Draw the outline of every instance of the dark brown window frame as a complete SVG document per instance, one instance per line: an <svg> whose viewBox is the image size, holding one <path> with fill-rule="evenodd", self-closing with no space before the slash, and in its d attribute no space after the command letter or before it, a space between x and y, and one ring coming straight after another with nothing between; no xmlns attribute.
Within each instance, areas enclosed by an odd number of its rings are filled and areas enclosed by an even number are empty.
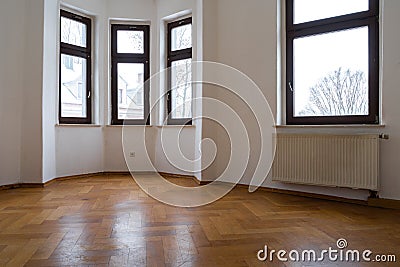
<svg viewBox="0 0 400 267"><path fill-rule="evenodd" d="M111 125L150 125L150 86L148 80L150 77L150 25L115 24L111 24L111 29L111 70L111 92L112 114ZM122 120L118 118L118 84L117 73L118 69L117 67L118 63L140 63L144 64L144 119L133 120L131 119ZM144 54L124 53L117 53L117 34L118 30L144 31Z"/></svg>
<svg viewBox="0 0 400 267"><path fill-rule="evenodd" d="M92 68L91 56L92 52L92 33L91 35L92 30L91 27L92 23L90 18L73 13L64 10L60 10L60 34L61 32L61 18L64 17L78 22L86 25L87 32L86 35L87 38L86 43L86 47L81 47L61 42L61 37L60 40L59 69L59 123L64 124L92 124L92 101L91 103L92 95L92 72L91 74ZM62 117L61 90L61 63L62 54L78 57L86 59L87 68L86 71L86 117L82 118L76 117Z"/></svg>
<svg viewBox="0 0 400 267"><path fill-rule="evenodd" d="M192 125L192 118L182 118L176 119L171 116L172 109L171 74L170 68L171 68L173 62L176 61L192 58L192 47L185 49L174 51L172 51L172 40L171 35L174 28L190 24L192 25L192 17L187 18L172 22L167 24L167 30L168 28L167 37L167 66L169 70L168 73L168 82L167 103L167 110L168 114L167 121L168 125ZM192 108L193 111L193 105Z"/></svg>
<svg viewBox="0 0 400 267"><path fill-rule="evenodd" d="M340 124L379 124L379 0L369 0L369 11L360 12L307 22L298 24L294 24L294 0L286 0L286 124L291 125L317 125ZM316 35L354 28L362 27L368 25L369 33L369 83L368 87L369 95L369 115L363 116L328 116L320 117L316 116L304 117L294 117L294 102L292 88L294 88L293 73L293 43L294 39L308 36Z"/></svg>

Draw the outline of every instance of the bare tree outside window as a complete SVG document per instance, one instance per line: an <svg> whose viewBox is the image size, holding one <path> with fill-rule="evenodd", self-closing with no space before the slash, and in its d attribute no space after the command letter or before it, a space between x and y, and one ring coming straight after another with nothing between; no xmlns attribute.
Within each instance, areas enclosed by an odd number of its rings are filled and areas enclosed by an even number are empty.
<svg viewBox="0 0 400 267"><path fill-rule="evenodd" d="M61 42L78 46L82 47L86 47L86 25L68 18L62 17L61 20Z"/></svg>
<svg viewBox="0 0 400 267"><path fill-rule="evenodd" d="M117 63L118 80L117 84L118 88L118 99L120 100L118 104L118 120L143 120L144 116L143 85L143 79L145 67L143 63ZM131 29L123 30L122 29L117 31L117 53L136 54L144 54L144 30L129 30ZM128 26L134 28L137 26ZM139 77L143 77L140 80Z"/></svg>
<svg viewBox="0 0 400 267"><path fill-rule="evenodd" d="M143 31L129 31L129 35L128 35L132 45L136 51L144 51L144 35Z"/></svg>
<svg viewBox="0 0 400 267"><path fill-rule="evenodd" d="M143 54L144 52L144 32L142 31L124 30L118 30L117 35L117 52L120 53L124 53Z"/></svg>
<svg viewBox="0 0 400 267"><path fill-rule="evenodd" d="M181 20L183 21L174 22L170 30L170 49L169 53L171 60L170 64L171 70L171 104L170 117L173 119L177 119L192 118L192 76L191 72L192 56L192 25L190 21Z"/></svg>
<svg viewBox="0 0 400 267"><path fill-rule="evenodd" d="M192 115L191 105L192 93L192 76L191 69L192 59L184 59L186 60L176 61L172 63L172 78L173 76L172 85L172 105L174 109L172 111L172 118L190 118Z"/></svg>
<svg viewBox="0 0 400 267"><path fill-rule="evenodd" d="M358 115L368 115L368 86L364 71L353 71L349 69L346 70L340 69L330 73L318 81L319 82L309 89L310 93L309 100L305 108L300 112L299 116L335 116Z"/></svg>
<svg viewBox="0 0 400 267"><path fill-rule="evenodd" d="M172 43L171 45L172 51L183 50L181 49L191 48L192 46L192 26L191 24L187 24L179 27L173 28L171 33L172 35L172 40L171 38Z"/></svg>
<svg viewBox="0 0 400 267"><path fill-rule="evenodd" d="M379 7L381 1L377 0L285 0L286 14L286 119L285 123L289 125L324 125L347 124L379 124L379 51L380 47L379 38Z"/></svg>

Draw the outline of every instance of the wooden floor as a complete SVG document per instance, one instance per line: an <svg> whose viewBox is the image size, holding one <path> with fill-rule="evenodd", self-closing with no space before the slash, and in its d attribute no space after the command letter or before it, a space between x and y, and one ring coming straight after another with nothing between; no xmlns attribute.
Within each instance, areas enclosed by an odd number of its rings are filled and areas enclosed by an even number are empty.
<svg viewBox="0 0 400 267"><path fill-rule="evenodd" d="M400 266L400 264L355 263L351 264L326 262L320 263L282 263L277 261L265 263L258 260L255 254L267 244L271 249L300 250L309 249L322 250L331 247L336 248L336 239L347 238L349 249L370 250L375 253L400 255L400 212L396 211L264 192L249 193L243 188L237 188L218 202L199 208L178 208L165 205L154 200L143 193L130 176L114 175L62 181L55 182L43 189L17 189L0 191L0 266L207 266ZM188 180L186 184L195 183Z"/></svg>

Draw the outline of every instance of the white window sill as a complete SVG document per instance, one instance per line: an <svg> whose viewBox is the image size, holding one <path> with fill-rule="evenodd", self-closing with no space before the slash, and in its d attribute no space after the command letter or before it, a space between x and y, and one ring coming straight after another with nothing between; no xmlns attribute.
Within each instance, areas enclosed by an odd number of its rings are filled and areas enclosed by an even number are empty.
<svg viewBox="0 0 400 267"><path fill-rule="evenodd" d="M134 128L132 127L143 128L150 128L154 126L148 125L105 125L104 128L116 128L129 127Z"/></svg>
<svg viewBox="0 0 400 267"><path fill-rule="evenodd" d="M101 125L89 124L56 124L55 127L60 127L60 128L64 127L73 128L99 128L103 127Z"/></svg>
<svg viewBox="0 0 400 267"><path fill-rule="evenodd" d="M149 128L153 128L151 127L158 128L194 128L197 126L193 125L157 125L106 125L105 128L114 128L131 127L136 127L145 128L143 127Z"/></svg>
<svg viewBox="0 0 400 267"><path fill-rule="evenodd" d="M193 125L155 125L152 127L161 128L194 128L197 126Z"/></svg>
<svg viewBox="0 0 400 267"><path fill-rule="evenodd" d="M339 125L275 125L272 127L279 129L310 129L315 128L319 129L330 128L384 128L387 126L383 124L376 124L378 125L372 124L351 124L347 125L345 124L341 124Z"/></svg>

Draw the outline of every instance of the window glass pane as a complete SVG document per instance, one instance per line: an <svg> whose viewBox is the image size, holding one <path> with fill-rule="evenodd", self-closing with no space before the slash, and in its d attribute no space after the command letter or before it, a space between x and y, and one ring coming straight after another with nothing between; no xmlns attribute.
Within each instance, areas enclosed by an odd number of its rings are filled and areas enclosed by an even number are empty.
<svg viewBox="0 0 400 267"><path fill-rule="evenodd" d="M85 118L87 114L86 109L86 69L86 59L63 54L61 56L61 115L62 117Z"/></svg>
<svg viewBox="0 0 400 267"><path fill-rule="evenodd" d="M87 42L87 28L85 24L69 19L70 18L61 17L61 42L82 47L86 47L87 45L86 40Z"/></svg>
<svg viewBox="0 0 400 267"><path fill-rule="evenodd" d="M117 71L118 79L118 119L124 120L125 119L137 119L144 120L144 115L144 64L128 63L118 63Z"/></svg>
<svg viewBox="0 0 400 267"><path fill-rule="evenodd" d="M368 71L369 67L368 46L368 26L354 29L294 39L293 57L294 59L293 73L294 81L293 85L294 95L294 117L315 116L334 116L357 115L369 115L368 106Z"/></svg>
<svg viewBox="0 0 400 267"><path fill-rule="evenodd" d="M192 25L190 24L185 24L187 25L180 26L172 29L171 34L171 47L172 51L180 50L190 48L192 47Z"/></svg>
<svg viewBox="0 0 400 267"><path fill-rule="evenodd" d="M192 78L191 65L192 59L186 59L184 60L176 61L172 62L171 73L171 86L172 101L171 116L173 119L188 118L192 118Z"/></svg>
<svg viewBox="0 0 400 267"><path fill-rule="evenodd" d="M117 33L117 53L126 53L143 54L144 52L144 32L142 31L130 31L118 30Z"/></svg>
<svg viewBox="0 0 400 267"><path fill-rule="evenodd" d="M369 0L294 0L294 22L295 24L338 16L343 15L359 12L366 11L369 9Z"/></svg>

